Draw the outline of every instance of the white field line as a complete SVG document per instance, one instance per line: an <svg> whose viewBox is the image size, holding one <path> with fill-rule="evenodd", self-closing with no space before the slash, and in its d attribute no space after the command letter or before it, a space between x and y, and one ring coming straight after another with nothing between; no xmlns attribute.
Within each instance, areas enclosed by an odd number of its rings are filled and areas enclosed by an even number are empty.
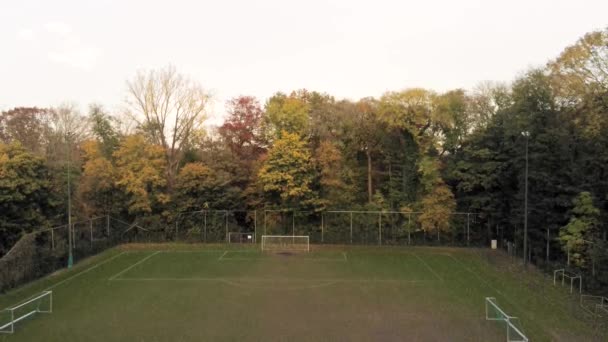
<svg viewBox="0 0 608 342"><path fill-rule="evenodd" d="M347 262L348 262L348 260L346 252L342 252L343 258L344 256L344 261Z"/></svg>
<svg viewBox="0 0 608 342"><path fill-rule="evenodd" d="M442 282L444 282L444 280L434 269L430 267L430 265L415 253L412 253L418 260L422 262L429 271L438 279Z"/></svg>
<svg viewBox="0 0 608 342"><path fill-rule="evenodd" d="M125 273L131 269L144 262L155 255L159 254L162 251L157 251L145 257L137 262L133 264L109 278L109 280L113 280Z"/></svg>
<svg viewBox="0 0 608 342"><path fill-rule="evenodd" d="M222 261L225 255L226 256L228 253L228 251L224 251L224 252L218 259L218 261Z"/></svg>
<svg viewBox="0 0 608 342"><path fill-rule="evenodd" d="M450 258L451 258L461 265L465 270L472 274L482 283L486 286L502 296L502 298L512 306L518 310L519 314L518 316L527 316L531 321L535 319L531 316L527 315L525 310L518 305L511 301L508 296L498 289L490 284L487 280L483 279L479 274L471 269L467 266L460 260L456 259L455 257L450 254Z"/></svg>
<svg viewBox="0 0 608 342"><path fill-rule="evenodd" d="M70 280L88 272L92 270L121 256L127 253L128 252L122 252L114 256L96 264L89 268L73 275L59 282L52 285L45 290L50 290Z"/></svg>
<svg viewBox="0 0 608 342"><path fill-rule="evenodd" d="M169 281L173 281L177 282L181 281L194 282L216 282L235 283L239 282L248 283L248 282L255 283L255 282L262 283L309 283L313 282L326 283L361 283L365 284L382 283L412 284L421 283L429 283L429 281L421 280L395 279L360 279L338 278L321 278L317 279L303 278L266 278L244 277L229 278L215 277L197 277L183 278L159 277L157 278L116 278L111 280L114 281L156 282Z"/></svg>

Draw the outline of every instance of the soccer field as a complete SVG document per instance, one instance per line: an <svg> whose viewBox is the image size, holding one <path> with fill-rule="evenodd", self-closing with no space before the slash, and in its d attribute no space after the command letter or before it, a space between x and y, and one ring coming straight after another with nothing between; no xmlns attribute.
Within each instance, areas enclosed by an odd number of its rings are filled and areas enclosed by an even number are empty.
<svg viewBox="0 0 608 342"><path fill-rule="evenodd" d="M508 314L519 318L521 328L531 341L561 341L602 340L587 323L574 318L571 300L563 288L555 287L540 274L532 271L522 275L508 269L506 259L495 251L469 249L418 247L367 247L313 246L310 252L289 254L264 253L253 247L238 248L224 245L159 244L155 245L126 245L113 249L82 262L69 271L59 273L8 293L0 298L0 305L5 308L45 289L53 290L53 314L38 314L16 324L14 335L0 335L0 341L200 341L204 340L303 341L506 341L505 323L485 320L484 297L496 297L498 303Z"/></svg>

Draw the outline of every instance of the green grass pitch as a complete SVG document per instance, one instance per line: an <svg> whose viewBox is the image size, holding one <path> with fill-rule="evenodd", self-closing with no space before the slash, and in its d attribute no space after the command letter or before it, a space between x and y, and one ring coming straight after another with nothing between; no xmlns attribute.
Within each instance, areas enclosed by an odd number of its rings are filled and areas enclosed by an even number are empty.
<svg viewBox="0 0 608 342"><path fill-rule="evenodd" d="M0 341L275 341L507 341L505 324L485 320L484 297L494 297L506 312L520 319L522 328L531 341L574 340L601 340L586 323L573 317L571 300L564 289L554 286L539 273L533 271L523 274L510 269L504 256L488 250L414 247L364 247L312 246L311 252L288 255L262 253L258 248L215 245L126 245L108 251L77 264L73 269L55 274L1 296L0 307L7 307L45 289L53 290L53 313L36 315L16 324L14 335L0 335Z"/></svg>

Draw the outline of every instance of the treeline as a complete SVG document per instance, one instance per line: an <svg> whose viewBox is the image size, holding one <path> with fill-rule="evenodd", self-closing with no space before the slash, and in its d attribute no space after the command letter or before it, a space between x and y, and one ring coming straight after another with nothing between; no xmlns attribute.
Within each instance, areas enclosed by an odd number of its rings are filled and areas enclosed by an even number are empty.
<svg viewBox="0 0 608 342"><path fill-rule="evenodd" d="M419 210L418 224L426 231L450 230L451 211L478 212L494 236L522 245L526 142L529 150L529 231L532 260L540 262L570 250L573 263L588 269L600 256L606 237L605 217L608 212L608 30L589 33L544 66L527 72L510 84L484 83L472 91L457 89L441 93L419 88L388 92L378 98L366 98L356 101L337 99L328 94L304 90L275 94L262 105L255 97L241 96L227 102L227 116L222 126L208 130L203 125L210 95L196 82L170 68L141 72L128 82L127 102L123 113L109 113L100 105L90 106L88 115L81 115L72 105L49 109L17 108L3 112L0 118L0 254L4 253L23 233L66 220L67 176L71 175L74 215L88 217L109 214L132 219L152 216L158 222L170 223L178 212L206 209L288 208L307 212L334 209Z"/></svg>

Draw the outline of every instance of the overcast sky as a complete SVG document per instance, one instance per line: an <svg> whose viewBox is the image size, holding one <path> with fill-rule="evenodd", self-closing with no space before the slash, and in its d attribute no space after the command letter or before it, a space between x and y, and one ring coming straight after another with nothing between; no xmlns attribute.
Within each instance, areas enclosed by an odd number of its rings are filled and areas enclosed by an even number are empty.
<svg viewBox="0 0 608 342"><path fill-rule="evenodd" d="M172 64L182 73L190 75L215 95L214 121L221 117L225 100L238 95L255 95L263 101L274 92L305 88L329 93L339 98L356 99L410 87L424 87L442 91L453 88L471 88L483 80L509 81L529 68L542 65L585 33L608 26L608 1L514 0L443 0L408 1L310 0L303 1L275 0L158 1L146 0L94 0L13 1L5 0L0 3L0 110L16 106L53 106L66 101L78 103L83 110L92 102L101 103L111 110L117 110L124 102L126 82L139 69L157 68Z"/></svg>

